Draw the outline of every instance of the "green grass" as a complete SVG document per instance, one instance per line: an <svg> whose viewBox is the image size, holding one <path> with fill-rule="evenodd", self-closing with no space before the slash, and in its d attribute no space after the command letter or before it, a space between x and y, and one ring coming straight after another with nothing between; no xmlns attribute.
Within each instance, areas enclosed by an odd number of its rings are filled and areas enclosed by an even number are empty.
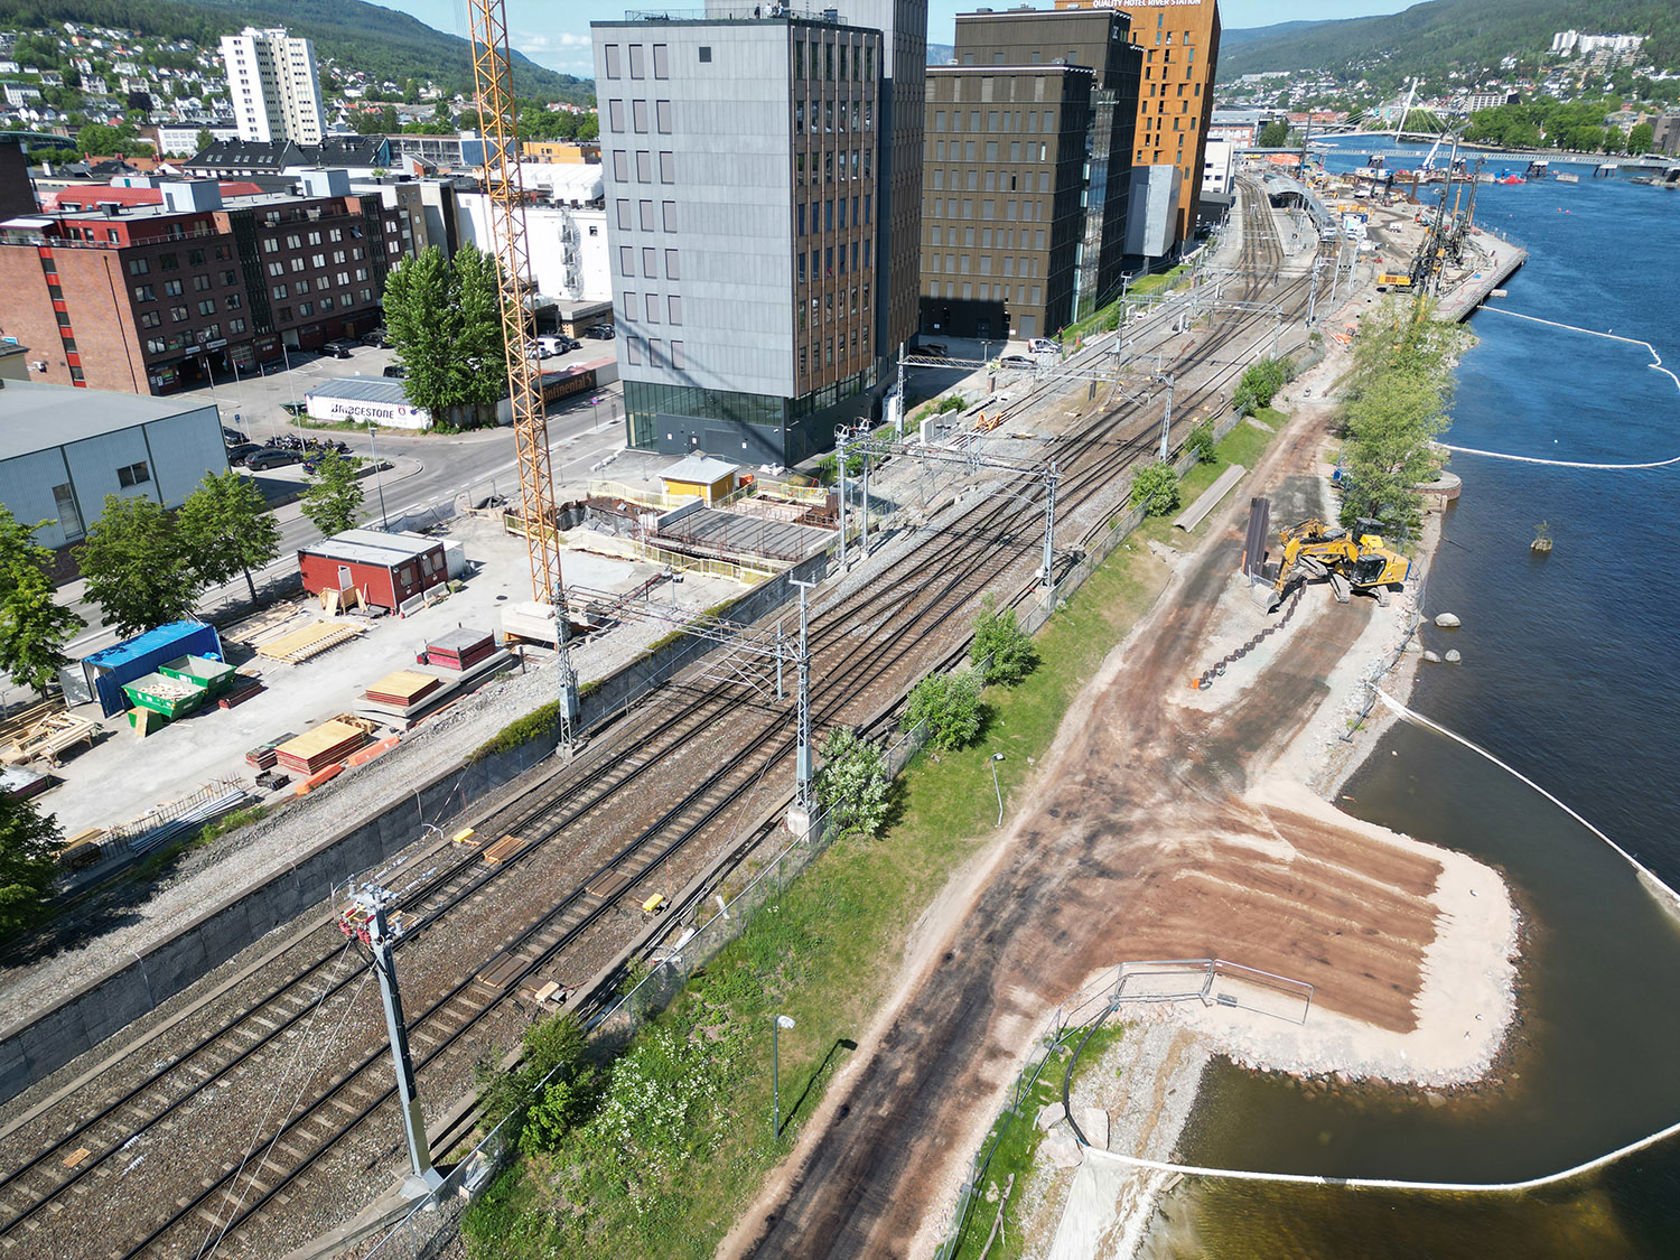
<svg viewBox="0 0 1680 1260"><path fill-rule="evenodd" d="M1289 417L1273 408L1264 408L1255 418L1272 427L1275 432L1267 433L1242 420L1215 446L1216 460L1194 465L1181 481L1181 510L1196 499L1230 466L1240 464L1251 471ZM1180 512L1176 511L1170 515L1146 519L1133 537L1141 541L1168 542L1175 534L1196 539L1208 526L1206 520L1189 534L1174 529L1172 522Z"/></svg>
<svg viewBox="0 0 1680 1260"><path fill-rule="evenodd" d="M615 1084L594 1115L551 1154L530 1157L504 1174L463 1223L469 1256L504 1258L601 1253L644 1256L708 1257L806 1122L886 997L913 924L947 879L990 840L996 819L989 755L1006 753L998 768L1006 793L1016 790L1051 744L1070 702L1166 583L1167 569L1134 542L1118 548L1036 638L1043 663L1014 689L987 691L992 720L980 745L952 754L916 758L902 779L902 813L883 840L841 839L696 977L673 1006L643 1029L614 1067ZM775 1140L771 1128L770 1023L774 1014L793 1016L797 1026L780 1037L784 1135Z"/></svg>
<svg viewBox="0 0 1680 1260"><path fill-rule="evenodd" d="M1095 332L1111 330L1117 326L1124 304L1121 299L1117 299L1064 327L1058 336L1064 343L1071 344L1074 339L1090 335ZM1127 287L1127 299L1158 293L1175 286L1179 279L1188 269L1188 264L1181 264L1165 272L1151 274L1140 278Z"/></svg>
<svg viewBox="0 0 1680 1260"><path fill-rule="evenodd" d="M511 722L470 754L468 762L475 762L496 754L512 750L538 738L557 733L559 706L558 700L550 700Z"/></svg>

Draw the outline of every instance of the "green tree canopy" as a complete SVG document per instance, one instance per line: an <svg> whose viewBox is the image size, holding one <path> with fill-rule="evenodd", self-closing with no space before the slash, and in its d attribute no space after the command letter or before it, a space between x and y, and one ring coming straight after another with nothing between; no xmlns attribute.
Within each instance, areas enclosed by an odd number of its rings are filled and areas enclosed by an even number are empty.
<svg viewBox="0 0 1680 1260"><path fill-rule="evenodd" d="M843 834L857 833L870 838L878 835L885 824L889 810L891 785L886 772L880 748L848 728L836 728L830 731L822 746L822 765L816 777L816 795L821 808L826 811L830 824Z"/></svg>
<svg viewBox="0 0 1680 1260"><path fill-rule="evenodd" d="M480 423L493 423L495 406L505 394L505 355L499 303L500 267L495 257L468 244L448 260L433 246L394 269L387 278L384 299L385 322L393 345L407 372L403 381L405 395L413 405L430 411L435 426L447 427L457 409L463 409Z"/></svg>
<svg viewBox="0 0 1680 1260"><path fill-rule="evenodd" d="M56 859L62 835L53 817L40 813L32 802L0 793L0 942L8 942L42 920L57 870Z"/></svg>
<svg viewBox="0 0 1680 1260"><path fill-rule="evenodd" d="M1179 507L1181 495L1178 476L1171 463L1157 462L1141 468L1134 477L1130 497L1132 505L1142 505L1149 516L1164 516Z"/></svg>
<svg viewBox="0 0 1680 1260"><path fill-rule="evenodd" d="M365 492L357 476L362 462L359 457L344 457L335 450L327 453L321 458L312 482L301 499L303 514L325 535L329 537L355 527L361 514Z"/></svg>
<svg viewBox="0 0 1680 1260"><path fill-rule="evenodd" d="M1257 146L1265 148L1283 148L1289 143L1290 130L1288 122L1284 120L1273 120L1263 125L1256 138Z"/></svg>
<svg viewBox="0 0 1680 1260"><path fill-rule="evenodd" d="M201 587L173 517L151 498L122 496L107 495L101 516L88 531L86 541L75 553L85 580L87 597L101 608L105 619L120 635L129 636L166 623L192 617Z"/></svg>
<svg viewBox="0 0 1680 1260"><path fill-rule="evenodd" d="M1626 151L1635 155L1641 155L1651 152L1654 146L1654 128L1652 124L1643 122L1634 125L1628 133Z"/></svg>
<svg viewBox="0 0 1680 1260"><path fill-rule="evenodd" d="M917 683L910 692L901 726L908 731L922 725L926 728L928 745L938 751L955 751L973 742L978 736L984 721L984 706L980 698L980 677L973 670L964 670L956 673L940 673L927 676Z"/></svg>
<svg viewBox="0 0 1680 1260"><path fill-rule="evenodd" d="M18 685L31 687L44 695L68 659L63 650L65 642L86 623L74 612L57 602L49 571L53 552L35 542L34 530L23 526L0 504L0 666Z"/></svg>
<svg viewBox="0 0 1680 1260"><path fill-rule="evenodd" d="M1027 676L1038 663L1037 651L1031 637L1018 624L1015 609L998 610L992 597L988 594L982 602L982 609L975 622L974 635L970 650L970 660L988 684L1014 684Z"/></svg>
<svg viewBox="0 0 1680 1260"><path fill-rule="evenodd" d="M279 556L280 533L260 490L251 479L231 470L222 474L209 474L183 504L176 523L198 579L203 586L217 585L243 572L252 603L258 599L251 570L263 568Z"/></svg>

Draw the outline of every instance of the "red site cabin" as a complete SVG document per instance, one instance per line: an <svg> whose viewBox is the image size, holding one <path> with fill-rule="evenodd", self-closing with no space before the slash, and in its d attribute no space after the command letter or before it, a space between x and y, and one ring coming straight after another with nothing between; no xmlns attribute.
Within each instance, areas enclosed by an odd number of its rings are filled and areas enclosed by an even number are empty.
<svg viewBox="0 0 1680 1260"><path fill-rule="evenodd" d="M446 581L446 562L442 542L413 532L389 534L367 529L352 529L300 549L298 556L303 585L308 593L355 588L364 602L394 612L401 610L405 602Z"/></svg>

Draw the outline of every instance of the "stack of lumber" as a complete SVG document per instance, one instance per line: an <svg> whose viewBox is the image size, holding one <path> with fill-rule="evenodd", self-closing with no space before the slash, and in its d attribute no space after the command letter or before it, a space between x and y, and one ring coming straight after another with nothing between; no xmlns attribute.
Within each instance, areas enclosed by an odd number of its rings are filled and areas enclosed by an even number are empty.
<svg viewBox="0 0 1680 1260"><path fill-rule="evenodd" d="M367 627L353 623L319 621L281 636L258 647L257 652L264 657L285 663L300 663L364 633Z"/></svg>
<svg viewBox="0 0 1680 1260"><path fill-rule="evenodd" d="M438 688L442 681L438 676L411 670L398 670L368 686L364 694L368 701L406 708L415 704Z"/></svg>
<svg viewBox="0 0 1680 1260"><path fill-rule="evenodd" d="M333 719L281 745L276 749L276 763L302 775L313 776L327 767L341 762L368 741L367 732L359 726Z"/></svg>
<svg viewBox="0 0 1680 1260"><path fill-rule="evenodd" d="M0 746L0 764L21 765L39 759L55 764L60 753L78 743L85 741L91 746L98 728L97 724L87 719L72 715L60 709L49 713L14 733L12 739Z"/></svg>
<svg viewBox="0 0 1680 1260"><path fill-rule="evenodd" d="M276 764L278 746L297 737L291 732L287 732L245 753L245 762L258 770L268 770Z"/></svg>
<svg viewBox="0 0 1680 1260"><path fill-rule="evenodd" d="M428 643L425 654L426 663L456 671L466 670L491 656L497 650L492 632L468 628L458 628Z"/></svg>

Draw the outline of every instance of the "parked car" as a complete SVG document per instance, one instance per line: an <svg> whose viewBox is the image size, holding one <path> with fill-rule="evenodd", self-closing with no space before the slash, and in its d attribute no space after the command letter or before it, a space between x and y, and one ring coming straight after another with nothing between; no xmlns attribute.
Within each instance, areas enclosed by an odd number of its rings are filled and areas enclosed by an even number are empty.
<svg viewBox="0 0 1680 1260"><path fill-rule="evenodd" d="M394 363L384 367L382 375L387 378L400 379L406 377L406 367L399 363Z"/></svg>
<svg viewBox="0 0 1680 1260"><path fill-rule="evenodd" d="M1026 355L1013 354L1001 356L998 361L1000 367L1011 369L1017 369L1034 370L1038 365L1037 361L1031 357Z"/></svg>
<svg viewBox="0 0 1680 1260"><path fill-rule="evenodd" d="M351 357L351 352L359 344L348 339L336 339L326 343L322 349L322 354L341 359L347 359Z"/></svg>
<svg viewBox="0 0 1680 1260"><path fill-rule="evenodd" d="M540 356L544 358L560 356L580 348L581 343L563 335L544 335L537 339L538 348Z"/></svg>
<svg viewBox="0 0 1680 1260"><path fill-rule="evenodd" d="M388 333L382 326L369 331L361 338L362 344L370 347L379 348L385 347L388 343Z"/></svg>
<svg viewBox="0 0 1680 1260"><path fill-rule="evenodd" d="M283 410L288 414L294 417L300 417L307 413L307 403L298 400L294 400L281 404Z"/></svg>
<svg viewBox="0 0 1680 1260"><path fill-rule="evenodd" d="M585 329L585 335L591 338L599 340L609 340L615 336L615 326L608 323L598 323Z"/></svg>
<svg viewBox="0 0 1680 1260"><path fill-rule="evenodd" d="M259 471L291 465L302 461L303 457L302 453L296 450L279 447L263 447L247 456L244 466L251 471Z"/></svg>
<svg viewBox="0 0 1680 1260"><path fill-rule="evenodd" d="M1061 346L1054 340L1042 338L1035 338L1028 341L1028 351L1033 354L1060 354Z"/></svg>
<svg viewBox="0 0 1680 1260"><path fill-rule="evenodd" d="M248 436L244 433L231 427L223 426L222 431L224 445L231 448L249 442Z"/></svg>
<svg viewBox="0 0 1680 1260"><path fill-rule="evenodd" d="M914 355L918 357L940 359L949 357L948 347L940 343L925 343L914 349Z"/></svg>
<svg viewBox="0 0 1680 1260"><path fill-rule="evenodd" d="M267 448L255 443L245 442L228 447L226 454L229 465L233 467L242 466L250 455Z"/></svg>

